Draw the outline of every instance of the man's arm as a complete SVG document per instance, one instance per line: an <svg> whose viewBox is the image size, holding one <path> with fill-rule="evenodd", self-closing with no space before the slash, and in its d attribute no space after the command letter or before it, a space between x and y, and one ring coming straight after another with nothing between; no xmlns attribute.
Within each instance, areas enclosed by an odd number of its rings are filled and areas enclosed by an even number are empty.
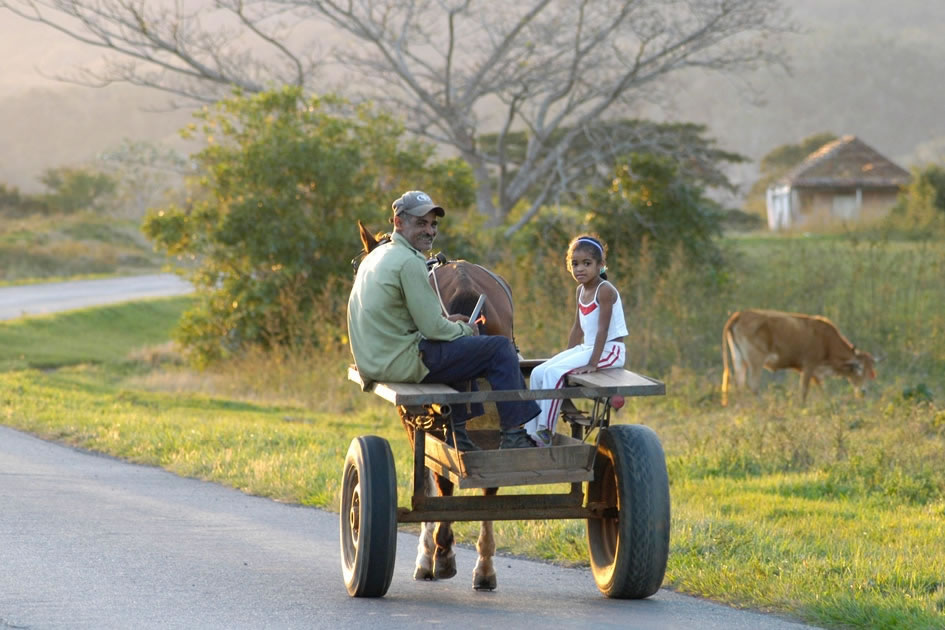
<svg viewBox="0 0 945 630"><path fill-rule="evenodd" d="M456 321L450 321L443 316L439 299L427 279L427 270L424 261L411 259L400 269L400 279L407 308L420 333L427 339L434 340L447 341L475 334L470 325Z"/></svg>

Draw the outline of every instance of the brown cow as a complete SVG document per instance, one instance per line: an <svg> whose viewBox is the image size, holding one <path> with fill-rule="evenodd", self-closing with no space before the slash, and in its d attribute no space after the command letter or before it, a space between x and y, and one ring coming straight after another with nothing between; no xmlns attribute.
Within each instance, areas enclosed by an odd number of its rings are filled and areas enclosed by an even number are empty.
<svg viewBox="0 0 945 630"><path fill-rule="evenodd" d="M864 379L875 379L874 359L870 353L855 348L839 331L834 324L824 317L767 310L751 310L736 311L723 327L722 354L724 368L722 387L722 404L726 406L730 375L726 342L731 355L736 384L741 388L747 384L756 394L759 390L762 366L770 371L793 369L800 372L801 402L805 402L810 382L820 385L821 380L830 374L846 377L851 384L862 389Z"/></svg>

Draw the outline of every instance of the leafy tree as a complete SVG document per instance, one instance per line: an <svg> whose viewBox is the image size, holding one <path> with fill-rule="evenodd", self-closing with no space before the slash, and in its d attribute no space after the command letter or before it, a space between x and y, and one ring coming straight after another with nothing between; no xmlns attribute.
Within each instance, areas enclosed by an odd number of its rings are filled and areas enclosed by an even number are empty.
<svg viewBox="0 0 945 630"><path fill-rule="evenodd" d="M39 179L50 191L44 196L51 209L66 213L71 213L84 209L94 209L101 210L106 197L115 191L116 185L116 180L107 174L83 168L59 167L46 170Z"/></svg>
<svg viewBox="0 0 945 630"><path fill-rule="evenodd" d="M580 134L566 157L574 163L568 188L571 192L563 196L564 202L581 203L584 191L589 187L608 187L611 182L614 160L608 161L604 156L614 151L617 145L634 147L634 152L666 157L676 164L682 176L701 186L735 190L724 170L726 165L746 162L747 158L736 153L725 151L717 147L714 139L706 137L707 129L705 125L693 123L661 123L644 120L633 119L602 123L597 134ZM495 133L480 138L480 145L490 151L502 140L505 144L505 150L514 162L519 162L527 150L528 138L526 133L511 133L503 140ZM532 204L507 231L508 235L520 228L541 210ZM565 135L571 133L571 127L557 130L554 135ZM529 193L533 199L542 196L537 188Z"/></svg>
<svg viewBox="0 0 945 630"><path fill-rule="evenodd" d="M292 84L317 92L325 82L311 53L317 46L297 34L307 26L330 29L349 38L332 55L343 71L345 88L406 115L410 132L451 148L470 165L476 177L478 210L494 225L502 225L520 201L529 203L528 218L540 207L578 190L571 186L591 161L609 168L618 157L640 149L641 138L608 134L608 120L620 119L640 103L670 98L674 80L688 70L739 73L782 61L781 33L795 30L780 0L691 0L683 3L658 0L534 0L502 3L465 0L373 0L353 3L334 0L216 0L194 8L191 3L155 3L142 0L0 0L0 6L26 19L46 24L112 54L103 69L87 69L71 79L96 86L117 81L156 87L184 97L212 103L234 85L255 93L274 85ZM513 135L525 131L523 149L514 156L506 148ZM491 147L478 144L479 136L494 128L498 139Z"/></svg>
<svg viewBox="0 0 945 630"><path fill-rule="evenodd" d="M903 229L922 238L928 238L940 235L945 228L945 168L935 164L913 169L911 182L900 193L896 203L891 212L887 224L890 227Z"/></svg>
<svg viewBox="0 0 945 630"><path fill-rule="evenodd" d="M920 185L916 182L926 181L934 192L934 196L932 200L932 206L940 212L945 213L945 167L934 164L914 172L912 185Z"/></svg>
<svg viewBox="0 0 945 630"><path fill-rule="evenodd" d="M150 142L125 139L118 145L99 155L99 161L103 166L116 180L115 201L116 210L122 215L140 220L149 208L157 204L166 195L181 185L184 176L190 173L190 167L186 159L173 150L161 148Z"/></svg>
<svg viewBox="0 0 945 630"><path fill-rule="evenodd" d="M681 250L691 264L719 269L723 261L715 238L721 235L722 212L717 203L705 197L703 188L690 178L683 175L678 164L666 156L639 153L631 155L625 163L617 167L610 187L590 190L587 222L590 228L603 236L614 254L611 263L627 277L633 277L633 262L648 248L647 255L652 256L658 268L666 266L676 250Z"/></svg>
<svg viewBox="0 0 945 630"><path fill-rule="evenodd" d="M761 177L753 184L746 197L746 207L751 211L764 217L766 213L766 191L770 185L785 175L812 153L828 143L837 139L836 135L829 132L821 132L807 137L797 144L787 144L778 146L762 157L760 164Z"/></svg>
<svg viewBox="0 0 945 630"><path fill-rule="evenodd" d="M349 260L360 248L355 222L359 218L369 224L388 219L391 200L404 189L423 188L449 208L469 207L474 201L469 170L458 160L433 161L433 146L403 139L404 128L392 118L368 106L353 107L338 98L304 98L301 88L289 88L246 96L238 94L204 110L188 132L205 134L206 147L193 156L200 174L188 205L148 212L143 229L161 250L196 264L191 278L198 288L199 304L186 315L177 336L203 362L211 361L250 344L287 345L312 342L317 328L331 322L343 330L344 301L351 272Z"/></svg>

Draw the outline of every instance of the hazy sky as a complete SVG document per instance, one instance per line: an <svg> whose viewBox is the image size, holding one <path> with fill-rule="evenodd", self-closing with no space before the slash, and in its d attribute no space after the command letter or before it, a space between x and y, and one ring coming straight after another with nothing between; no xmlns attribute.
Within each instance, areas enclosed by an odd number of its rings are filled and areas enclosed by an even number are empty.
<svg viewBox="0 0 945 630"><path fill-rule="evenodd" d="M742 88L730 81L701 75L679 87L678 107L654 114L707 124L721 146L756 159L778 145L799 140L814 133L854 134L906 167L913 162L945 158L945 93L941 79L945 61L945 0L789 0L804 32L793 39L794 72L791 76L768 71L755 77L756 84L762 87L767 106L751 107ZM35 191L37 176L44 168L81 163L127 138L170 143L190 117L184 112L157 114L144 111L168 102L163 93L125 86L96 89L73 86L45 78L43 74L67 73L80 64L94 63L102 57L101 50L82 44L50 28L30 23L0 8L0 116L5 124L0 127L0 182ZM736 176L745 187L751 184L757 164L742 169Z"/></svg>

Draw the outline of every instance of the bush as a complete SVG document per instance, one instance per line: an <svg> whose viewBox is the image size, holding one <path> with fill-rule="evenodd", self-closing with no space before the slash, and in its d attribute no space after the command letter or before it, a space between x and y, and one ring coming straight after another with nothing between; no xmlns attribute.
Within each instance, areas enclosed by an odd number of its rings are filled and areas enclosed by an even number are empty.
<svg viewBox="0 0 945 630"><path fill-rule="evenodd" d="M85 209L96 210L102 210L104 201L116 189L116 182L110 175L82 168L59 167L46 170L40 179L49 191L45 196L45 201L51 210L69 214Z"/></svg>
<svg viewBox="0 0 945 630"><path fill-rule="evenodd" d="M15 187L9 188L5 184L0 184L0 216L10 218L20 218L36 214L45 214L49 212L49 205L43 197L35 195L28 195L20 193L19 189Z"/></svg>
<svg viewBox="0 0 945 630"><path fill-rule="evenodd" d="M355 221L360 218L369 226L387 222L391 201L405 189L426 189L443 205L453 208L469 207L474 200L470 170L458 160L433 161L433 146L403 140L403 127L391 117L368 106L354 107L334 97L305 98L297 87L247 96L235 95L202 112L186 134L204 133L207 147L192 157L201 176L192 184L188 204L149 211L143 229L159 248L197 265L191 278L198 290L199 304L185 315L177 337L202 364L252 346L287 347L311 345L316 329L325 333L328 321L336 338L344 338L344 311L351 274L349 261L361 248Z"/></svg>

